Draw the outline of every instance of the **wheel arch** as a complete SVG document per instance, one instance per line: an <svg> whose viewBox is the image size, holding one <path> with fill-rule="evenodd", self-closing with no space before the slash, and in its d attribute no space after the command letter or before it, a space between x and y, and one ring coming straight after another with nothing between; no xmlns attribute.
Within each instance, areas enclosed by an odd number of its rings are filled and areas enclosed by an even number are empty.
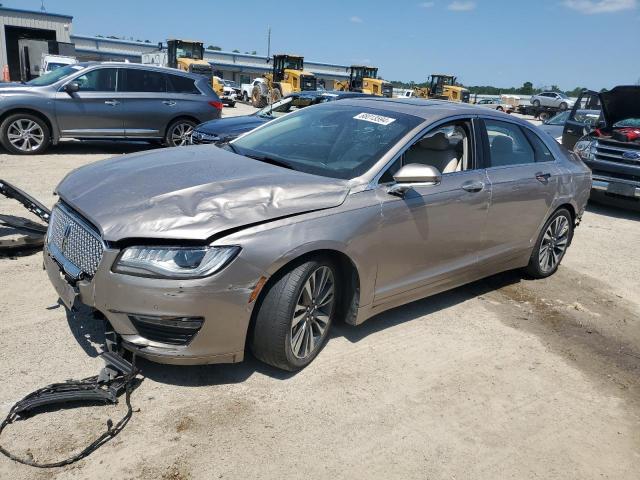
<svg viewBox="0 0 640 480"><path fill-rule="evenodd" d="M319 257L330 258L337 266L342 281L346 281L347 288L341 289L348 294L341 296L337 318L354 325L360 302L361 274L355 260L336 245L326 244L315 244L299 247L284 255L268 269L269 278L261 290L254 306L248 331L248 335L252 334L256 316L262 302L271 285L276 282L291 269L311 259Z"/></svg>
<svg viewBox="0 0 640 480"><path fill-rule="evenodd" d="M27 107L15 107L5 111L0 114L0 125L8 117L12 115L20 113L29 114L37 117L44 121L49 129L50 134L52 143L57 143L59 139L59 132L54 127L54 121L45 113L39 110L33 108Z"/></svg>
<svg viewBox="0 0 640 480"><path fill-rule="evenodd" d="M186 114L179 114L171 118L167 123L164 130L164 134L163 137L166 137L169 127L174 123L179 120L189 120L195 122L197 126L198 124L202 123L199 119L192 115Z"/></svg>

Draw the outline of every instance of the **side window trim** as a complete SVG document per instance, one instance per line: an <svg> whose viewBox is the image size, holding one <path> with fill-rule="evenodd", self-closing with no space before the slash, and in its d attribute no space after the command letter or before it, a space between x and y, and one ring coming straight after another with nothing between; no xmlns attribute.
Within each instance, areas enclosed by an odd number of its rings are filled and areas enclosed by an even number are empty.
<svg viewBox="0 0 640 480"><path fill-rule="evenodd" d="M375 188L381 185L379 181L386 171L394 165L415 142L419 140L430 132L446 124L458 121L467 121L472 124L471 139L473 153L473 163L472 168L467 169L466 171L479 169L478 164L478 156L479 149L475 147L477 143L475 139L476 133L473 125L478 116L476 115L457 115L459 116L450 117L440 120L435 123L430 124L421 130L403 145L401 149L387 162L373 178L368 186ZM461 172L452 172L456 174Z"/></svg>

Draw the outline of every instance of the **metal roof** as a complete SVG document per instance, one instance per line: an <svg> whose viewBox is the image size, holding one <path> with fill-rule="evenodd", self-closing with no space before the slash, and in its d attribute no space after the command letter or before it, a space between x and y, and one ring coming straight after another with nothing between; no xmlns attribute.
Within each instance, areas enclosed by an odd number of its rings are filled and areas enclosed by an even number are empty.
<svg viewBox="0 0 640 480"><path fill-rule="evenodd" d="M65 19L72 20L73 16L69 15L40 11L21 9L2 7L0 5L0 16L4 12L18 13L35 15L39 15L53 17L57 17Z"/></svg>

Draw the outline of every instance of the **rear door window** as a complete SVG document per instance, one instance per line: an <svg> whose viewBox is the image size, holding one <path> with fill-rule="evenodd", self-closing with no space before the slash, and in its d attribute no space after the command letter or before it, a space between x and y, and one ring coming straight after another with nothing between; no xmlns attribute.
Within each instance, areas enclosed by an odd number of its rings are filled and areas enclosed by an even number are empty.
<svg viewBox="0 0 640 480"><path fill-rule="evenodd" d="M167 81L165 73L140 69L126 69L125 81L123 87L119 90L126 92L138 92L159 93L163 93L167 92Z"/></svg>
<svg viewBox="0 0 640 480"><path fill-rule="evenodd" d="M535 163L536 159L535 153L533 148L522 129L517 125L511 123L486 119L484 120L489 146L489 156L488 167L497 167Z"/></svg>
<svg viewBox="0 0 640 480"><path fill-rule="evenodd" d="M172 75L167 75L168 79L168 91L172 93L189 94L200 94L200 92L195 85L195 81L190 78L178 75Z"/></svg>

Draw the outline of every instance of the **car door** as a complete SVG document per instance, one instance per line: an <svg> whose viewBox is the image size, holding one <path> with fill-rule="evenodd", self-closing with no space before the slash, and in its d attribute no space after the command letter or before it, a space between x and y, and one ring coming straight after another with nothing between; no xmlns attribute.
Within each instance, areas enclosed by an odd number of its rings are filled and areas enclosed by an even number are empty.
<svg viewBox="0 0 640 480"><path fill-rule="evenodd" d="M537 237L538 230L547 214L555 198L560 171L551 152L542 139L532 130L511 121L486 118L483 121L484 155L486 171L492 194L486 229L487 248L480 262L501 260L506 262L531 248Z"/></svg>
<svg viewBox="0 0 640 480"><path fill-rule="evenodd" d="M476 168L480 151L477 147L472 119L468 118L432 128L409 146L402 154L381 176L377 190L381 205L380 246L374 300L377 305L410 298L416 298L464 283L472 279L479 252L484 248L484 230L491 191L483 169ZM467 145L462 151L456 146L449 149L461 158L460 169L442 174L442 180L438 185L416 186L400 197L388 193L389 186L393 184L392 176L402 165L412 163L431 163L447 151L426 148L421 159L411 152L415 147L431 141L443 132L452 145L460 135L452 134L451 125L462 127L466 133Z"/></svg>
<svg viewBox="0 0 640 480"><path fill-rule="evenodd" d="M124 123L125 135L129 138L158 138L164 136L164 130L178 103L167 92L167 77L165 73L160 71L142 68L128 67L121 69L120 81L122 86L121 90L126 99L126 103Z"/></svg>
<svg viewBox="0 0 640 480"><path fill-rule="evenodd" d="M64 86L57 91L55 97L55 113L61 137L83 138L124 137L124 123L123 118L124 100L117 87L118 76L116 67L97 67L84 72L65 83L76 82L80 89L76 92L68 93L63 90Z"/></svg>
<svg viewBox="0 0 640 480"><path fill-rule="evenodd" d="M562 135L562 143L567 149L572 149L580 138L588 133L590 129L596 125L600 117L602 108L599 94L593 91L585 90L580 95L575 103L565 124Z"/></svg>

